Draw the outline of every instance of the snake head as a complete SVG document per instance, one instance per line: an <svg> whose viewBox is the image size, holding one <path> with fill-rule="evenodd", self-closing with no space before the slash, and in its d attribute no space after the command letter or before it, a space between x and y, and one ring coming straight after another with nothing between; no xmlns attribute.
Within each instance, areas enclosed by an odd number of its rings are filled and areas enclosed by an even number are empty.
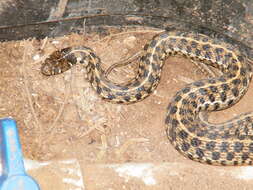
<svg viewBox="0 0 253 190"><path fill-rule="evenodd" d="M60 50L58 50L52 53L44 62L41 67L41 72L43 75L50 76L60 74L68 70L72 67L72 65L76 63L76 62L75 58L74 60L72 54L70 54L71 48L66 48L59 51Z"/></svg>

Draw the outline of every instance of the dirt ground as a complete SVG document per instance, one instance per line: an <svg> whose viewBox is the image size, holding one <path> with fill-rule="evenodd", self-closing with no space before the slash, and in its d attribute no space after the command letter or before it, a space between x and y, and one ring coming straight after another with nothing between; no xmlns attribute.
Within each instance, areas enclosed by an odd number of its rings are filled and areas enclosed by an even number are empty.
<svg viewBox="0 0 253 190"><path fill-rule="evenodd" d="M112 64L135 54L159 31L151 29L120 31L112 29L110 34L99 35L95 34L80 35L74 34L54 39L32 40L0 43L0 94L0 118L11 116L17 120L26 166L29 172L38 182L43 190L57 189L62 190L100 190L104 189L109 190L123 189L130 190L141 189L174 190L203 189L201 190L218 189L224 190L231 189L252 189L253 181L253 167L222 167L210 166L190 161L179 154L170 144L165 134L164 126L165 110L173 95L187 83L206 77L190 60L178 57L169 58L166 62L160 84L154 94L139 103L128 105L118 105L103 101L98 97L84 77L85 72L82 67L78 66L63 74L51 77L42 76L40 70L41 62L55 50L70 46L84 45L92 48L102 60L104 68L108 68ZM253 110L253 86L251 85L249 91L239 103L228 110L211 114L210 121L225 121L242 112ZM126 81L135 75L136 64L115 69L109 77L114 81Z"/></svg>

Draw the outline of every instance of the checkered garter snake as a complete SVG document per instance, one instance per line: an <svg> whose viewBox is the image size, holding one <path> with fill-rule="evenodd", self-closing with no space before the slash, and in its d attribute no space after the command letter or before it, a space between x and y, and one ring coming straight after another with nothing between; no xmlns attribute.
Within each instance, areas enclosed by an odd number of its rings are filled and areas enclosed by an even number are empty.
<svg viewBox="0 0 253 190"><path fill-rule="evenodd" d="M200 113L216 111L225 109L237 103L247 91L252 75L252 70L250 65L238 49L227 43L219 41L199 33L183 31L166 31L154 37L144 48L145 53L142 57L139 62L138 72L135 78L125 85L116 84L107 79L105 72L101 67L101 61L89 47L70 47L55 52L46 59L41 68L42 73L49 76L59 74L69 69L74 65L78 63L83 64L87 73L87 79L95 90L103 99L116 103L123 103L127 104L143 100L155 90L160 80L162 68L167 57L178 54L216 68L222 72L222 76L200 80L190 84L178 91L169 104L165 120L167 136L172 145L182 154L190 159L204 163L219 165L251 165L253 160L253 113L245 113L223 123L216 124L204 121L200 117Z"/></svg>

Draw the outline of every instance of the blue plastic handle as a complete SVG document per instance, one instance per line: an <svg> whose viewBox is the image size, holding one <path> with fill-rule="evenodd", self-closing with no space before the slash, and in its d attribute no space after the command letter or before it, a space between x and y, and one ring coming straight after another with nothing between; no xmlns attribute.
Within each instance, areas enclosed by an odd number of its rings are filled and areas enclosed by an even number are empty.
<svg viewBox="0 0 253 190"><path fill-rule="evenodd" d="M24 164L23 159L21 147L17 130L16 123L13 119L8 118L6 119L0 119L0 146L2 166L3 170L2 175L0 178L0 190L40 190L39 186L36 181L25 172Z"/></svg>

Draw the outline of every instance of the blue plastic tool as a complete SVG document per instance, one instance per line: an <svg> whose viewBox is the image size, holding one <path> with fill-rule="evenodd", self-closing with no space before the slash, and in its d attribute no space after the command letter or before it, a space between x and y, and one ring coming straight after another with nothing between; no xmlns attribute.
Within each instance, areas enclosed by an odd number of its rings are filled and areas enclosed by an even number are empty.
<svg viewBox="0 0 253 190"><path fill-rule="evenodd" d="M40 190L39 186L36 181L25 172L24 164L23 159L18 133L16 126L16 122L12 119L9 118L5 119L0 119L0 146L2 166L3 170L2 171L2 175L0 178L0 190Z"/></svg>

